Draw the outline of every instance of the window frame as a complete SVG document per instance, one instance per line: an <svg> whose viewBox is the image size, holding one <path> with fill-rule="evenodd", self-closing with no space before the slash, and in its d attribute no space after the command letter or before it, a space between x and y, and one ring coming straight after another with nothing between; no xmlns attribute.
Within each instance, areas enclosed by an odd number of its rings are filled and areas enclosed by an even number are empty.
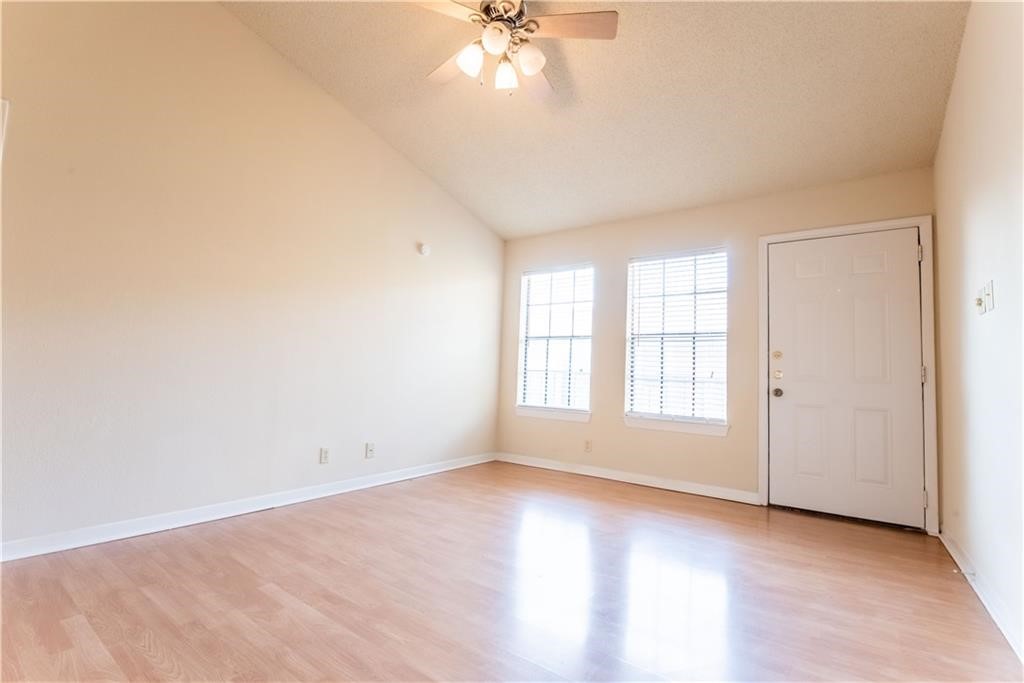
<svg viewBox="0 0 1024 683"><path fill-rule="evenodd" d="M730 282L731 278L729 273L730 257L728 248L724 245L688 249L630 258L626 263L626 296L624 382L623 402L624 408L624 423L629 427L723 437L727 435L730 428L728 407L729 317ZM630 357L633 333L632 320L634 300L630 275L630 268L635 264L693 257L720 252L725 256L727 275L724 292L726 297L725 313L726 317L725 344L726 379L725 384L725 419L717 419L689 416L659 414L631 411L629 398L631 375Z"/></svg>
<svg viewBox="0 0 1024 683"><path fill-rule="evenodd" d="M523 379L527 336L526 324L528 302L525 293L524 285L527 277L533 275L553 274L562 272L589 269L593 272L593 286L591 302L591 333L587 337L570 335L569 339L589 339L591 343L591 356L588 370L592 379L593 372L593 322L596 303L596 290L597 270L592 262L579 262L574 264L534 268L522 271L519 278L519 297L520 303L519 326L517 338L517 359L514 403L516 416L579 422L590 422L593 401L592 393L588 388L588 409L553 406L540 406L521 403L523 387L521 383Z"/></svg>

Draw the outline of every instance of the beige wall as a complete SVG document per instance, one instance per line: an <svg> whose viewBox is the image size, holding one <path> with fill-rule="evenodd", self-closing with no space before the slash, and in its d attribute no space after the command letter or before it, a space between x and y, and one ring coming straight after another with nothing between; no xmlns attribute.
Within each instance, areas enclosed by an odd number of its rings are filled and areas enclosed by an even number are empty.
<svg viewBox="0 0 1024 683"><path fill-rule="evenodd" d="M501 451L751 492L757 489L757 410L758 236L774 233L933 213L931 169L923 169L902 173L607 224L508 242L505 251L505 280L498 445ZM627 260L632 257L721 245L726 246L730 258L728 381L728 418L731 428L726 438L627 428L623 421ZM520 282L522 271L587 261L595 266L595 306L590 423L575 423L515 415L515 401ZM584 440L593 440L593 453L584 453Z"/></svg>
<svg viewBox="0 0 1024 683"><path fill-rule="evenodd" d="M22 4L3 7L3 96L13 101L4 165L3 208L4 419L3 534L5 541L261 494L494 450L502 241L217 4ZM376 441L377 459L363 460L363 441ZM434 246L429 259L415 253L420 239ZM316 463L320 446L331 448L331 464Z"/></svg>
<svg viewBox="0 0 1024 683"><path fill-rule="evenodd" d="M1022 304L1022 132L1022 4L975 3L970 10L935 166L937 278L939 343L940 455L942 531L975 572L974 583L1019 654L1021 650L1022 561L1022 405L1021 400ZM982 317L976 314L973 302L977 290L990 280L994 281L996 308Z"/></svg>

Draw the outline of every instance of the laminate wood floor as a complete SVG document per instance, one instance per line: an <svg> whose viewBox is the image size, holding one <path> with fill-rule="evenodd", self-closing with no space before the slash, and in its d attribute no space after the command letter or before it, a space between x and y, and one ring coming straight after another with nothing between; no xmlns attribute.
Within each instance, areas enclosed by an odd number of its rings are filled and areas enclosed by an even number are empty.
<svg viewBox="0 0 1024 683"><path fill-rule="evenodd" d="M488 464L167 532L6 563L2 567L2 675L5 680L129 679L134 680L652 680L663 679L818 680L1000 680L1021 678L1019 662L937 539L920 534L501 463Z"/></svg>

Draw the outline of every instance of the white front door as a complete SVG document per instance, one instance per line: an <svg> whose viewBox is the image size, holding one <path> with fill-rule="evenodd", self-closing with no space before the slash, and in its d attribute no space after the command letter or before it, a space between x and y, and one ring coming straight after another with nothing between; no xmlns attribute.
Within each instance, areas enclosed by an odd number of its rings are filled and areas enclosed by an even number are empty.
<svg viewBox="0 0 1024 683"><path fill-rule="evenodd" d="M769 503L917 527L925 525L921 310L918 228L893 230L769 244Z"/></svg>

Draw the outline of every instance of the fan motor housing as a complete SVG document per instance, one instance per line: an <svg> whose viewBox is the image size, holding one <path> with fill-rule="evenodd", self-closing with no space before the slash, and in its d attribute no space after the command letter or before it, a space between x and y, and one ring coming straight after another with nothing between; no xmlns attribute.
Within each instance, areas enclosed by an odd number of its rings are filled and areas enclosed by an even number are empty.
<svg viewBox="0 0 1024 683"><path fill-rule="evenodd" d="M484 0L480 5L480 14L488 21L501 21L508 24L510 28L521 28L526 22L527 10L525 0L513 1L515 0Z"/></svg>

